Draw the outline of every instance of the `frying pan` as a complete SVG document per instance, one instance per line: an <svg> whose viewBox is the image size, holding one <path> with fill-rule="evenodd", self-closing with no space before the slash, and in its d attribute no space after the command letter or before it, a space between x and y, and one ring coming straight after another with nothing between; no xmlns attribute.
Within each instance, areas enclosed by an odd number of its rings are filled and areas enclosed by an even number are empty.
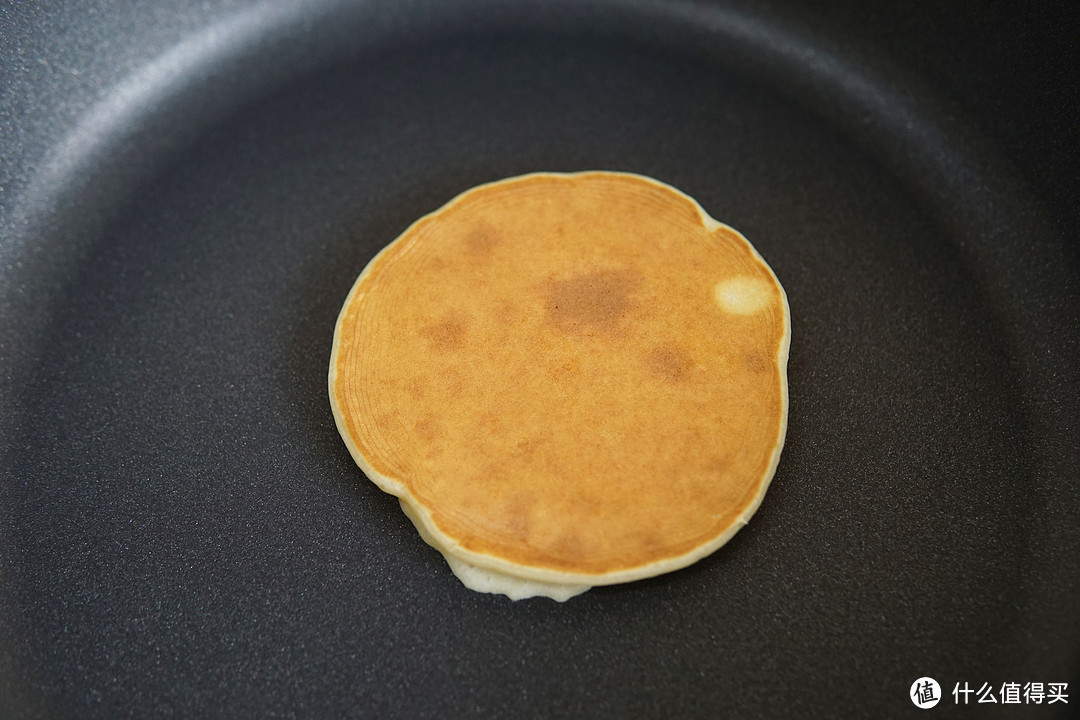
<svg viewBox="0 0 1080 720"><path fill-rule="evenodd" d="M0 717L901 717L916 712L911 684L925 676L940 683L939 712L1016 717L1069 717L1080 688L1077 309L1077 22L1063 4L729 3L587 0L583 2L178 2L140 4L53 1L0 7L0 357ZM777 475L757 515L726 547L691 568L647 581L593 590L565 604L478 594L463 588L385 494L364 478L335 432L324 388L333 324L351 282L374 253L415 219L473 185L528 171L637 171L677 186L752 240L786 286L792 313L790 432ZM1001 702L1006 683L1068 683L1069 703ZM984 685L999 703L976 704Z"/></svg>

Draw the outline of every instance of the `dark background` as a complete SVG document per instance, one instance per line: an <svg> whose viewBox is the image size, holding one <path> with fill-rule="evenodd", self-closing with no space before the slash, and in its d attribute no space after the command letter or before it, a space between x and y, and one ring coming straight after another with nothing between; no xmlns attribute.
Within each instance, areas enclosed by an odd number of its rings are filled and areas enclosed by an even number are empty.
<svg viewBox="0 0 1080 720"><path fill-rule="evenodd" d="M1080 561L1078 440L1077 60L1075 11L1054 3L502 3L98 3L0 5L0 717L778 717L897 717L920 713L905 697L916 677L934 676L947 695L934 714L1068 718L1080 680ZM397 509L353 464L333 425L324 385L334 320L352 281L373 254L417 218L475 184L533 170L639 171L679 187L750 238L787 288L792 311L789 437L777 474L758 514L724 549L687 570L647 581L591 591L562 605L543 599L518 602L465 590ZM1069 682L1070 704L954 707L953 685Z"/></svg>

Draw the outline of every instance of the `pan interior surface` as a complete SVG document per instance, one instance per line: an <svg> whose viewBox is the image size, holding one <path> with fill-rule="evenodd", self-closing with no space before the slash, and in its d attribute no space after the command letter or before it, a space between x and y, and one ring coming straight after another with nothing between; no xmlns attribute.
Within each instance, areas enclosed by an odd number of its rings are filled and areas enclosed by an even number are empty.
<svg viewBox="0 0 1080 720"><path fill-rule="evenodd" d="M150 106L132 131L94 157L101 172L62 178L55 211L20 237L20 263L4 270L4 308L28 308L4 319L5 380L0 505L0 708L18 717L208 716L227 706L236 715L344 716L363 708L381 717L589 714L593 717L773 717L796 708L809 717L896 715L916 677L1060 681L1076 678L1074 498L1061 489L1072 458L1057 415L1075 407L1075 371L1065 363L1076 330L1046 331L1072 307L1041 284L1007 280L1072 271L1052 253L1041 206L978 200L1013 178L969 174L981 162L916 112L891 125L859 113L890 93L886 86L858 90L820 48L772 45L768 19L738 25L723 13L690 24L683 4L647 16L587 3L581 31L535 21L539 7L409 42L409 25L245 97L172 145L139 129L167 126ZM784 460L753 522L719 552L688 569L628 586L598 588L565 605L513 603L463 590L388 497L364 479L341 443L326 405L325 365L340 304L360 269L408 224L470 186L539 170L570 172L599 167L664 178L748 236L783 281L791 304L790 413ZM127 161L145 161L146 172L104 194L93 184L125 177ZM345 47L330 11L311 22ZM221 92L222 77L209 73L189 82ZM251 68L281 46L246 49ZM797 71L791 56L817 58Z"/></svg>

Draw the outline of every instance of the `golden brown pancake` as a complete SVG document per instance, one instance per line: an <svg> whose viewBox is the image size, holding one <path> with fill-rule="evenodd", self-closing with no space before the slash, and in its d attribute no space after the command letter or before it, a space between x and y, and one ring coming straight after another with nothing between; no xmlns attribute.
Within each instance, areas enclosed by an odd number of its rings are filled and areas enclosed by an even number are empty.
<svg viewBox="0 0 1080 720"><path fill-rule="evenodd" d="M330 399L339 430L356 462L380 488L397 496L424 538L443 553L456 574L471 588L518 597L540 594L562 600L594 585L627 582L682 568L713 552L730 538L757 509L777 466L786 431L789 313L785 293L768 265L741 234L709 217L694 200L671 187L643 176L609 172L525 175L474 188L416 222L374 258L357 279L338 318L329 373Z"/></svg>

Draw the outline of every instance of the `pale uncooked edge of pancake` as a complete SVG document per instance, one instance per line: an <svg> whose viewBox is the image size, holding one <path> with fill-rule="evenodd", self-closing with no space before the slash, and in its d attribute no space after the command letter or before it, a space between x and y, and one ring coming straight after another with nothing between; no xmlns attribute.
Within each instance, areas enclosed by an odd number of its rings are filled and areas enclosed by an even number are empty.
<svg viewBox="0 0 1080 720"><path fill-rule="evenodd" d="M570 173L540 172L511 177L472 187L458 195L436 210L418 219L373 258L355 281L343 305L335 326L328 378L330 402L338 430L355 462L380 489L399 498L403 510L417 528L423 540L442 553L456 576L469 588L481 592L500 593L516 599L541 595L562 601L586 591L592 586L624 583L656 576L684 568L713 553L729 541L756 512L775 474L786 438L788 407L787 367L791 335L790 310L785 290L772 269L748 239L735 229L712 218L695 199L673 186L640 174L611 171L583 171ZM682 555L631 568L600 574L576 573L514 563L501 558L467 550L437 527L430 511L413 498L404 482L377 472L362 454L351 436L335 391L339 341L346 313L356 298L361 284L383 254L387 253L420 224L449 210L473 194L486 188L546 177L566 179L584 176L615 176L632 177L668 190L693 204L706 230L727 229L744 242L755 258L769 273L780 292L784 324L777 360L781 384L780 426L776 445L756 495L736 520L715 538Z"/></svg>

